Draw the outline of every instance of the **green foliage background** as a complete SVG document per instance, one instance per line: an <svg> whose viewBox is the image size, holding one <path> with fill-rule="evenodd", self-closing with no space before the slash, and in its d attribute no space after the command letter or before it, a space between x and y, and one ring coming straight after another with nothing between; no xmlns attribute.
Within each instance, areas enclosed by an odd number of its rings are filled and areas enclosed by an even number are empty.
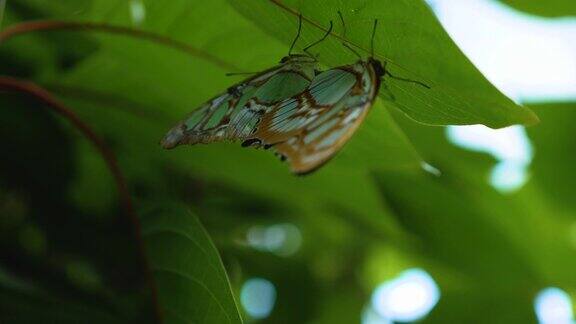
<svg viewBox="0 0 576 324"><path fill-rule="evenodd" d="M576 115L576 103L520 107L497 91L461 53L422 1L341 0L143 1L147 18L139 24L130 17L130 2L113 0L8 0L2 27L40 19L111 24L156 33L212 54L237 69L232 71L203 58L141 38L78 29L25 34L0 42L0 75L32 81L52 92L97 132L117 156L142 220L142 242L133 236L134 224L124 216L112 178L98 153L75 129L30 95L0 90L0 135L4 144L0 168L0 322L23 322L41 319L57 322L152 322L158 310L166 323L240 323L243 316L235 301L243 281L254 275L270 279L278 288L277 305L267 323L355 323L375 286L408 267L423 267L436 279L443 296L424 323L534 323L532 304L536 292L547 286L555 285L573 294L576 290L574 178L574 135L570 122ZM238 144L216 144L163 152L157 143L167 129L188 112L235 81L224 73L265 70L284 56L296 30L298 11L306 18L299 49L320 36L341 9L349 29L345 40L367 56L373 19L380 19L374 52L395 74L429 83L431 89L385 79L397 101L391 102L384 91L359 131L334 160L310 177L295 177L268 152L241 149ZM460 150L447 142L442 125L483 124L492 127L536 123L539 115L541 123L527 129L536 151L529 183L516 194L500 195L486 183L494 160L487 155ZM248 248L244 241L248 227L284 222L295 223L303 232L303 246L296 255L286 258ZM340 45L343 31L337 22L333 36L316 48L326 68L354 61L354 56ZM558 1L536 7L539 14L555 16L575 14L569 2ZM439 178L420 169L423 160L443 171ZM142 243L151 274L146 272L137 254Z"/></svg>

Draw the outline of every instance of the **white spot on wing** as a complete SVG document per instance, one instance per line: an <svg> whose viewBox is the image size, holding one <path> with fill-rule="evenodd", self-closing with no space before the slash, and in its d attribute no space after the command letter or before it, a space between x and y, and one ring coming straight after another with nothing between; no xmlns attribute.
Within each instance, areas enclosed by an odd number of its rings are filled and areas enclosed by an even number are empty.
<svg viewBox="0 0 576 324"><path fill-rule="evenodd" d="M305 144L309 144L310 143L316 139L319 138L337 124L339 120L335 118L335 119L330 120L323 124L321 124L315 129L311 132L305 136L304 140Z"/></svg>
<svg viewBox="0 0 576 324"><path fill-rule="evenodd" d="M362 109L354 109L354 111L349 114L343 121L343 124L347 124L351 122L356 120L360 115L362 111Z"/></svg>
<svg viewBox="0 0 576 324"><path fill-rule="evenodd" d="M341 136L353 125L349 124L344 127L334 131L328 136L321 141L318 145L318 149L324 149L335 144L341 137Z"/></svg>

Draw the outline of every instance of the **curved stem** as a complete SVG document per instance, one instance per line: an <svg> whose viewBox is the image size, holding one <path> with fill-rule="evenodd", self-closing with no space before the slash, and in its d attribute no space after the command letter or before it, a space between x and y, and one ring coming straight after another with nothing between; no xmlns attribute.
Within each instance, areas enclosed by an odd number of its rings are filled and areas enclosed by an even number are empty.
<svg viewBox="0 0 576 324"><path fill-rule="evenodd" d="M88 88L72 86L54 83L41 84L46 89L59 97L83 101L89 103L112 108L152 122L161 124L165 127L170 127L172 122L172 118L160 111L147 106L130 98L115 94Z"/></svg>
<svg viewBox="0 0 576 324"><path fill-rule="evenodd" d="M141 232L141 226L139 218L135 211L132 199L124 176L119 167L115 156L102 139L84 122L71 110L57 99L48 91L34 83L0 75L0 90L8 90L20 92L33 96L40 101L53 111L66 119L86 137L94 146L102 157L113 177L120 197L121 204L125 212L133 226L134 235L138 245L139 254L144 267L149 287L151 290L153 302L155 306L155 314L159 322L161 318L158 306L158 301L157 292L148 263L145 252Z"/></svg>
<svg viewBox="0 0 576 324"><path fill-rule="evenodd" d="M103 32L129 36L143 39L157 43L180 51L192 56L206 60L226 70L239 70L237 67L209 53L185 43L154 33L142 30L127 27L111 25L102 23L82 22L70 22L50 20L41 20L21 23L11 26L0 32L0 44L10 38L18 35L36 31L65 30L73 30Z"/></svg>

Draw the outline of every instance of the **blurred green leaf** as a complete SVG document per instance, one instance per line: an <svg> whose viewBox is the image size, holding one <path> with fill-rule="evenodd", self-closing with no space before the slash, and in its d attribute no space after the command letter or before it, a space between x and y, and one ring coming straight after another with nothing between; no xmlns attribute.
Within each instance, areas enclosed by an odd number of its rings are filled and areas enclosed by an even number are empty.
<svg viewBox="0 0 576 324"><path fill-rule="evenodd" d="M574 210L572 204L559 209L556 201L572 202L570 190L573 186L573 179L569 176L571 147L569 122L574 110L571 104L536 107L538 113L544 113L543 124L527 129L537 149L530 181L517 193L505 196L498 193L488 185L488 171L496 162L488 156L457 148L448 142L444 130L440 128L423 128L401 115L394 116L427 161L439 168L441 175L435 175L413 171L380 173L378 178L384 198L404 229L413 234L419 242L415 246L417 253L428 259L433 277L437 279L442 291L441 302L428 319L431 323L470 322L478 313L490 323L532 322L531 309L534 297L538 291L548 286L556 286L569 291L576 289L576 281L571 272L576 266L574 236ZM551 169L557 170L558 174L552 174Z"/></svg>
<svg viewBox="0 0 576 324"><path fill-rule="evenodd" d="M576 134L571 122L576 119L576 103L565 103L563 104L545 104L533 107L543 116L541 126L527 129L529 137L533 142L536 149L532 170L533 174L532 179L540 189L541 193L564 209L569 211L576 208L576 202L573 198L574 188L576 181L576 174L573 169L576 164L576 155L571 153L576 151L576 142L573 140Z"/></svg>
<svg viewBox="0 0 576 324"><path fill-rule="evenodd" d="M538 0L499 0L504 3L517 9L531 14L549 17L576 16L576 2L569 0L548 0L544 1Z"/></svg>
<svg viewBox="0 0 576 324"><path fill-rule="evenodd" d="M432 272L433 277L437 279L442 291L442 297L430 320L435 323L457 322L463 323L472 321L479 313L483 319L491 323L509 323L512 318L518 323L530 321L531 297L535 295L539 287L537 277L521 249L508 236L508 231L497 221L514 211L484 206L475 202L480 187L464 183L455 175L443 175L440 179L423 172L419 174L403 173L387 173L380 178L383 195L403 226L419 239L419 252L433 260L446 264L464 278L459 287L448 289L453 278L444 277L444 273ZM483 191L482 196L497 200L497 193ZM493 307L485 308L497 297L498 310ZM478 304L478 309L470 311L470 305Z"/></svg>
<svg viewBox="0 0 576 324"><path fill-rule="evenodd" d="M102 311L96 308L79 304L50 298L37 293L33 294L16 290L7 289L0 287L0 321L5 324L30 323L79 323L125 323L113 315Z"/></svg>
<svg viewBox="0 0 576 324"><path fill-rule="evenodd" d="M158 292L159 302L164 319L168 323L242 323L224 267L216 249L200 222L184 206L175 205L159 207L144 213L142 230L145 241L147 254Z"/></svg>

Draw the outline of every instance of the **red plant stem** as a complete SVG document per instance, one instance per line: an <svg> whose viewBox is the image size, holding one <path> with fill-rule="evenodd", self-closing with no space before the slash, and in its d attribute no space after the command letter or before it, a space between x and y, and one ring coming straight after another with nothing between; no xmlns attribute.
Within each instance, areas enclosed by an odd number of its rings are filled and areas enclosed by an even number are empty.
<svg viewBox="0 0 576 324"><path fill-rule="evenodd" d="M42 84L43 87L52 93L62 98L66 98L79 100L93 104L96 103L101 106L113 108L143 119L159 124L167 128L171 126L173 119L168 116L161 111L156 110L141 103L126 97L93 89L59 84Z"/></svg>
<svg viewBox="0 0 576 324"><path fill-rule="evenodd" d="M231 71L237 71L241 69L209 53L185 43L154 33L142 30L132 28L101 23L83 22L70 22L50 20L40 20L36 21L26 22L13 25L0 32L0 44L12 37L23 34L36 31L65 30L72 30L102 32L124 35L147 40L178 50L192 56L206 60L224 69Z"/></svg>
<svg viewBox="0 0 576 324"><path fill-rule="evenodd" d="M57 99L48 91L34 83L0 75L0 90L8 90L20 92L30 95L42 102L49 108L59 115L65 118L87 138L95 147L105 162L113 177L120 197L121 204L125 212L133 226L134 234L137 241L140 256L143 263L149 287L151 290L152 298L155 308L155 315L158 321L161 322L161 317L159 308L157 292L146 256L141 231L141 226L140 221L134 207L125 177L119 167L115 156L102 139L84 122L71 110Z"/></svg>

